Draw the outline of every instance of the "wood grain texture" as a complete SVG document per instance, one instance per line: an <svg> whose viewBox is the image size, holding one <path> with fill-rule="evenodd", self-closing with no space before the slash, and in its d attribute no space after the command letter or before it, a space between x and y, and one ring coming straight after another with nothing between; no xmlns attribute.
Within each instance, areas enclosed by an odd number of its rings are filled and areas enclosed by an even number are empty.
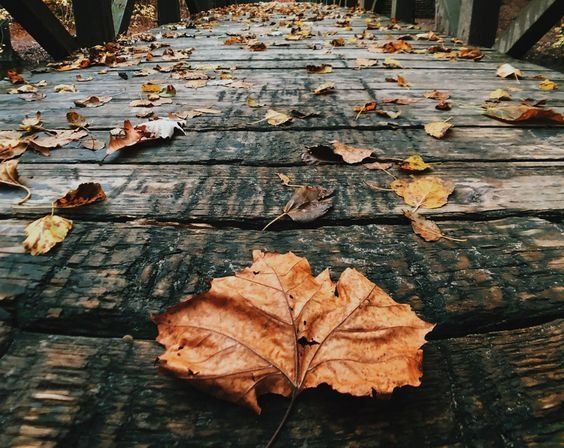
<svg viewBox="0 0 564 448"><path fill-rule="evenodd" d="M23 253L21 244L24 221L1 221L0 281L5 304L12 312L16 321L25 328L75 334L151 337L156 331L148 316L179 302L185 295L206 291L212 278L230 275L250 264L252 249L283 252L292 251L309 259L315 273L329 266L335 279L345 268L354 266L387 291L395 300L410 303L421 317L439 324L433 335L439 337L518 326L524 321L545 320L562 314L560 278L563 274L561 226L538 219L514 218L487 222L443 222L440 229L452 237L467 238L466 242L441 241L433 244L424 242L412 233L407 221L400 225L374 225L268 232L175 225L171 223L130 222L126 223L97 223L76 221L73 230L65 242L46 257L31 257Z"/></svg>
<svg viewBox="0 0 564 448"><path fill-rule="evenodd" d="M262 416L209 397L172 378L158 373L153 361L162 350L155 342L20 333L0 363L0 395L4 399L0 411L3 427L0 443L21 446L152 446L247 447L264 445L280 419L288 401L275 397L265 398ZM398 447L431 446L469 447L482 446L556 446L562 434L559 414L562 410L562 320L549 324L521 330L432 342L425 346L423 386L397 390L389 400L360 399L334 393L327 388L306 392L301 397L279 440L280 446L394 446Z"/></svg>

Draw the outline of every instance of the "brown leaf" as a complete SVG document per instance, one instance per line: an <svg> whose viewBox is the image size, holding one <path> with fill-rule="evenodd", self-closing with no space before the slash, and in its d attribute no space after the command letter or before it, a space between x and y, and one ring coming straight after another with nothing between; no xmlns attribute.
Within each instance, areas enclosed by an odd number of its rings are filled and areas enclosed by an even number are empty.
<svg viewBox="0 0 564 448"><path fill-rule="evenodd" d="M360 163L361 162L372 155L373 150L369 149L356 148L342 143L337 141L333 141L333 152L338 155L341 156L345 163L350 164Z"/></svg>
<svg viewBox="0 0 564 448"><path fill-rule="evenodd" d="M363 165L364 168L371 170L377 170L386 171L390 169L393 165L392 163L374 162L372 163L368 163Z"/></svg>
<svg viewBox="0 0 564 448"><path fill-rule="evenodd" d="M62 147L74 141L77 141L89 134L85 129L76 129L74 130L60 130L52 131L48 134L41 136L36 135L32 138L28 140L30 146L35 150L46 156L49 156L49 150Z"/></svg>
<svg viewBox="0 0 564 448"><path fill-rule="evenodd" d="M22 122L19 126L20 129L29 132L34 132L42 129L43 124L41 118L41 113L37 111L34 116L29 117L26 115Z"/></svg>
<svg viewBox="0 0 564 448"><path fill-rule="evenodd" d="M374 66L378 64L377 60L368 59L364 58L357 58L356 61L356 65L359 70L362 69Z"/></svg>
<svg viewBox="0 0 564 448"><path fill-rule="evenodd" d="M539 87L541 90L548 91L557 90L558 88L558 84L548 79L545 79L545 80L539 83Z"/></svg>
<svg viewBox="0 0 564 448"><path fill-rule="evenodd" d="M454 185L451 181L438 178L434 176L427 176L423 177L418 177L411 180L396 179L390 186L395 193L402 197L407 204L419 208L439 208L445 205L448 201L448 197L454 190Z"/></svg>
<svg viewBox="0 0 564 448"><path fill-rule="evenodd" d="M89 108L94 107L98 107L102 106L112 100L112 97L108 96L92 96L82 99L74 100L75 105L78 107L87 107Z"/></svg>
<svg viewBox="0 0 564 448"><path fill-rule="evenodd" d="M83 148L95 151L103 149L105 146L105 142L94 137L90 135L90 136L81 140L81 145Z"/></svg>
<svg viewBox="0 0 564 448"><path fill-rule="evenodd" d="M332 66L328 64L323 64L319 65L308 65L307 64L306 69L309 73L322 74L327 74L332 72Z"/></svg>
<svg viewBox="0 0 564 448"><path fill-rule="evenodd" d="M444 111L448 111L451 110L451 105L449 102L445 101L440 101L435 105L435 109Z"/></svg>
<svg viewBox="0 0 564 448"><path fill-rule="evenodd" d="M431 165L425 162L419 154L415 154L402 161L398 168L407 171L424 171L431 168Z"/></svg>
<svg viewBox="0 0 564 448"><path fill-rule="evenodd" d="M515 79L524 77L523 76L521 70L518 69L507 63L505 63L498 67L496 74L498 77L505 78L510 77L514 77Z"/></svg>
<svg viewBox="0 0 564 448"><path fill-rule="evenodd" d="M345 46L345 42L344 38L340 37L341 38L337 38L330 41L330 44L335 47L341 47Z"/></svg>
<svg viewBox="0 0 564 448"><path fill-rule="evenodd" d="M26 191L27 195L20 201L17 203L21 205L31 197L31 192L29 188L20 182L17 168L18 164L18 160L7 160L0 163L0 184L6 185L12 187L20 188Z"/></svg>
<svg viewBox="0 0 564 448"><path fill-rule="evenodd" d="M314 94L318 95L331 93L335 91L335 84L332 82L326 82L328 83L324 83L314 90Z"/></svg>
<svg viewBox="0 0 564 448"><path fill-rule="evenodd" d="M296 189L291 198L285 206L283 210L284 214L288 216L295 222L310 222L324 215L332 206L332 196L335 191L316 186L303 186Z"/></svg>
<svg viewBox="0 0 564 448"><path fill-rule="evenodd" d="M55 86L53 90L57 93L76 93L77 91L76 87L73 85L64 84L60 84Z"/></svg>
<svg viewBox="0 0 564 448"><path fill-rule="evenodd" d="M458 52L457 57L463 59L470 59L475 61L479 61L484 58L485 54L478 48L468 48L462 47Z"/></svg>
<svg viewBox="0 0 564 448"><path fill-rule="evenodd" d="M383 65L388 68L397 69L403 68L403 67L400 62L394 59L390 58L385 58Z"/></svg>
<svg viewBox="0 0 564 448"><path fill-rule="evenodd" d="M25 79L18 73L14 70L8 70L7 73L7 77L10 83L15 85L18 84L23 84L25 83Z"/></svg>
<svg viewBox="0 0 564 448"><path fill-rule="evenodd" d="M453 127L453 124L442 121L437 122L432 122L425 125L425 132L435 138L440 139L444 137L449 130L449 129Z"/></svg>
<svg viewBox="0 0 564 448"><path fill-rule="evenodd" d="M18 157L24 153L27 148L27 144L22 138L21 132L15 131L0 131L0 161L2 161Z"/></svg>
<svg viewBox="0 0 564 448"><path fill-rule="evenodd" d="M389 396L397 387L421 385L422 346L425 342L425 335L435 326L418 318L409 305L396 303L380 288L355 269L346 269L336 284L331 280L328 268L314 278L308 261L291 253L282 254L253 251L253 265L233 276L212 280L210 291L190 298L154 318L159 334L157 340L165 346L165 352L158 358L161 367L190 382L195 386L220 398L247 406L259 414L258 396L272 392L286 397L327 383L336 391L357 396Z"/></svg>
<svg viewBox="0 0 564 448"><path fill-rule="evenodd" d="M134 127L129 120L125 120L123 129L119 129L111 132L107 151L107 155L111 154L126 147L130 147L142 143L154 141L161 139L168 139L172 138L176 130L184 132L181 126L185 122L172 119L159 119L140 124Z"/></svg>
<svg viewBox="0 0 564 448"><path fill-rule="evenodd" d="M26 227L25 232L27 237L23 244L26 249L31 255L35 256L47 253L50 250L57 244L63 241L72 227L73 221L54 215L48 215L31 223Z"/></svg>
<svg viewBox="0 0 564 448"><path fill-rule="evenodd" d="M444 101L450 98L450 94L447 92L441 92L436 90L432 90L434 91L427 92L423 95L427 98L442 101Z"/></svg>
<svg viewBox="0 0 564 448"><path fill-rule="evenodd" d="M442 232L436 223L413 211L407 210L402 211L406 217L411 221L411 225L414 232L426 241L431 242L436 241L442 238L454 241L465 241L467 240L449 237L442 233Z"/></svg>
<svg viewBox="0 0 564 448"><path fill-rule="evenodd" d="M491 99L501 101L510 101L511 99L511 95L506 90L497 88L493 91L489 93L489 99Z"/></svg>
<svg viewBox="0 0 564 448"><path fill-rule="evenodd" d="M80 184L77 189L69 191L66 195L54 201L53 206L56 208L73 208L93 203L98 201L102 201L106 199L106 196L101 185L98 183L89 182Z"/></svg>
<svg viewBox="0 0 564 448"><path fill-rule="evenodd" d="M276 110L270 109L269 109L266 114L265 119L266 120L268 124L275 126L279 126L287 123L291 121L292 117L284 113L275 111Z"/></svg>
<svg viewBox="0 0 564 448"><path fill-rule="evenodd" d="M484 115L503 121L511 123L514 123L530 121L552 121L560 124L564 122L564 116L561 114L553 110L540 107L536 107L525 104L521 104L519 105L497 106L486 107Z"/></svg>
<svg viewBox="0 0 564 448"><path fill-rule="evenodd" d="M70 126L74 128L84 128L88 126L88 122L86 118L80 114L74 111L69 111L66 115L67 120Z"/></svg>

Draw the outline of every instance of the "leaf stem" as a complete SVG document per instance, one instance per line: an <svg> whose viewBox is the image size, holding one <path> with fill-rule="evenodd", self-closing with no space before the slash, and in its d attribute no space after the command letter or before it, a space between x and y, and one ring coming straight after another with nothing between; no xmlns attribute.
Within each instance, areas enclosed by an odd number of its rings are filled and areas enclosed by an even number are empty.
<svg viewBox="0 0 564 448"><path fill-rule="evenodd" d="M266 448L272 448L273 445L280 433L288 419L294 407L295 402L297 397L299 393L297 388L293 391L291 400L285 413L277 428L273 434L265 447Z"/></svg>
<svg viewBox="0 0 564 448"><path fill-rule="evenodd" d="M262 230L263 231L264 231L273 224L280 219L287 215L287 213L285 212L275 218L266 225Z"/></svg>

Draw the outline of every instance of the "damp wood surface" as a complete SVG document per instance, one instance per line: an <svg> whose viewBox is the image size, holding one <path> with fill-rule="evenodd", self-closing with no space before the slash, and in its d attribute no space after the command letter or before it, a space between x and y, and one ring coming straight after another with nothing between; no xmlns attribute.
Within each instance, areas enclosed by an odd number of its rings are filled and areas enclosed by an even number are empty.
<svg viewBox="0 0 564 448"><path fill-rule="evenodd" d="M564 75L484 48L482 61L438 59L427 53L379 53L350 44L333 48L327 42L336 37L352 38L365 30L368 15L353 17L350 30L338 27L334 17L313 23L314 37L290 43L281 36L259 36L268 48L261 53L223 44L230 35L248 33L241 22L222 21L211 30L185 29L186 37L162 38L163 28L151 32L176 50L194 48L185 64L196 70L201 65L221 66L203 88L192 88L162 72L135 78L136 71L181 62L163 60L158 49L150 62L140 50L140 64L99 72L103 66L68 72L22 73L29 82L48 81L43 101L28 102L6 92L14 86L0 81L0 130L16 129L23 117L40 111L47 129L67 129L66 112L76 110L87 117L93 136L107 142L110 130L130 120L135 124L143 122L129 102L142 98L141 85L150 81L177 87L173 103L153 108L158 115L207 107L220 111L187 120L185 136L104 156L106 150L90 151L74 143L43 156L30 150L19 161L20 179L32 189L33 198L18 207L24 191L0 187L0 446L146 447L150 446L249 447L265 445L281 418L288 401L271 395L263 399L262 416L210 397L161 372L153 364L162 349L154 340L156 329L150 317L190 295L206 291L212 278L227 276L251 264L251 250L292 251L308 259L315 274L329 266L335 280L346 267L355 267L401 303L409 303L420 317L437 325L425 346L422 387L399 389L387 400L341 396L324 387L304 394L280 437L279 446L314 447L455 447L558 446L564 436L562 388L564 242L562 220L564 204L564 139L561 126L551 123L509 124L483 116L481 106L492 90L506 89L516 102L528 98L547 101L547 106L562 113L564 102ZM373 151L373 160L395 162L417 152L433 165L428 174L453 181L456 187L446 206L422 212L437 221L445 234L465 241L425 242L415 235L402 213L407 207L396 193L384 190L394 178L384 172L327 161L309 166L302 157L306 149L336 141ZM75 222L67 239L45 256L32 257L22 249L25 225L51 211L50 203L83 182L101 182L107 201L57 213ZM328 214L307 225L282 219L265 232L259 230L279 213L294 191L282 185L276 173L288 174L294 183L335 188L334 206ZM274 128L263 120L268 109L319 114ZM384 110L402 112L397 119L355 112L353 108L375 100ZM431 138L423 128L426 123L444 120L455 125L443 140ZM72 101L92 95L110 95L113 100L99 108L76 109ZM450 92L451 111L439 111L424 94L434 89ZM426 31L373 29L377 44ZM494 75L502 62L521 68L524 79L502 79ZM218 81L221 70L250 85L235 89ZM306 65L331 64L333 72L323 75L307 73ZM560 84L560 91L539 90L540 75ZM335 83L335 93L315 96L312 91L327 81ZM79 92L57 94L52 89L59 84L74 84ZM356 58L376 59L379 64L358 71ZM407 40L417 52L437 42ZM398 97L414 100L408 105L385 104L383 100ZM387 81L385 77L405 76L409 89ZM382 66L387 56L401 62L400 70ZM76 82L75 75L92 76L91 82ZM263 107L247 106L250 95ZM393 169L392 174L408 180L409 175ZM458 48L446 37L444 45ZM259 35L265 28L251 27Z"/></svg>

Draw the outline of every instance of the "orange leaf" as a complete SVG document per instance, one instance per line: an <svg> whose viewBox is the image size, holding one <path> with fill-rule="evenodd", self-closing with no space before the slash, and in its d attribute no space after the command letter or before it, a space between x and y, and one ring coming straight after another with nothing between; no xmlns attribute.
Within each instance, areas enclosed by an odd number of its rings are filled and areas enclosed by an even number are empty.
<svg viewBox="0 0 564 448"><path fill-rule="evenodd" d="M557 123L564 123L564 116L561 114L551 109L531 106L524 104L515 105L491 107L487 107L484 113L484 115L501 120L506 122L513 123L529 121L553 121Z"/></svg>
<svg viewBox="0 0 564 448"><path fill-rule="evenodd" d="M422 347L426 335L435 326L418 318L408 304L399 304L357 270L349 268L342 273L337 283L333 282L327 269L314 278L308 261L291 253L282 254L253 251L253 265L230 277L214 279L208 292L195 296L171 308L154 319L159 331L157 340L165 346L165 352L158 358L161 366L203 390L223 399L247 406L259 413L258 397L271 392L287 397L326 383L338 392L359 396L390 395L398 386L419 386L421 382Z"/></svg>
<svg viewBox="0 0 564 448"><path fill-rule="evenodd" d="M106 196L101 185L98 183L89 182L80 184L77 189L69 191L66 195L54 201L53 206L56 208L73 208L93 203L98 201L102 201L106 199Z"/></svg>

